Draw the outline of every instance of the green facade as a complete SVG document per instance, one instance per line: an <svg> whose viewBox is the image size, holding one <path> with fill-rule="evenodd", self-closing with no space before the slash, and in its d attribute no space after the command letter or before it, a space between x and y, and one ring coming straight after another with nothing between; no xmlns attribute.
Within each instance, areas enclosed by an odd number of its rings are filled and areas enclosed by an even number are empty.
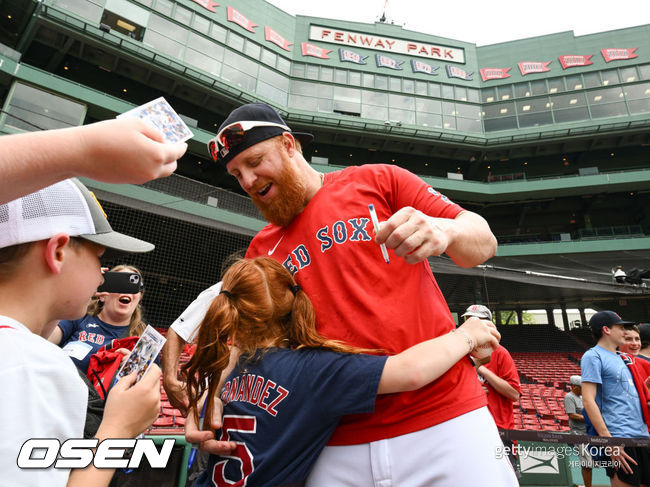
<svg viewBox="0 0 650 487"><path fill-rule="evenodd" d="M377 22L373 24L291 15L264 1L234 0L214 7L206 0L47 0L42 2L13 0L6 3L11 19L3 21L4 33L0 39L0 83L3 107L0 129L3 133L76 125L112 117L159 96L165 96L188 123L195 135L177 173L242 195L235 181L207 159L206 144L229 111L240 104L261 100L277 108L292 128L312 132L316 139L304 154L322 172L361 163L394 163L407 168L467 208L485 216L500 241L499 257L539 259L567 254L591 255L608 270L618 250L642 253L638 266L650 266L645 252L650 226L650 150L650 25L580 36L565 32L479 47L465 41L405 30L401 26ZM169 197L138 186L116 188L89 182L115 201L158 206L157 215L186 215L189 220L249 237L264 224L253 208L243 216L237 202L221 207L232 197L220 195L218 207L173 191ZM379 65L381 55L395 68ZM563 68L562 61L585 64Z"/></svg>

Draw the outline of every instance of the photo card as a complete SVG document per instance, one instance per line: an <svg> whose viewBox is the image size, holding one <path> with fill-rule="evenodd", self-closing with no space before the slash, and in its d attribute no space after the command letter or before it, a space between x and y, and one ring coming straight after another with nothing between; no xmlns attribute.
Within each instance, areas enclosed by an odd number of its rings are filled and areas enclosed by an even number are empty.
<svg viewBox="0 0 650 487"><path fill-rule="evenodd" d="M116 118L138 118L144 121L161 132L168 143L183 142L195 136L181 118L174 110L164 97L160 97L145 104L135 108L117 116Z"/></svg>
<svg viewBox="0 0 650 487"><path fill-rule="evenodd" d="M158 355L167 339L152 327L148 325L129 355L122 363L118 371L115 376L114 383L123 377L135 371L137 372L137 378L136 382L142 378Z"/></svg>

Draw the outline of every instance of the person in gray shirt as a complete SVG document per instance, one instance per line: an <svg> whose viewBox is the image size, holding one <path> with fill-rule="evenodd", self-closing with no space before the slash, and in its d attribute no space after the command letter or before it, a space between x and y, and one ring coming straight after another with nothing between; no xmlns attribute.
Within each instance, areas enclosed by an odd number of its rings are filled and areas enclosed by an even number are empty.
<svg viewBox="0 0 650 487"><path fill-rule="evenodd" d="M586 435L586 429L585 420L583 414L583 405L581 395L582 390L581 385L581 376L575 375L570 377L571 392L567 393L564 399L564 404L565 410L569 418L569 424L571 432L575 434ZM593 460L589 453L580 445L575 445L577 449L581 467L582 475L585 487L592 487L592 476Z"/></svg>

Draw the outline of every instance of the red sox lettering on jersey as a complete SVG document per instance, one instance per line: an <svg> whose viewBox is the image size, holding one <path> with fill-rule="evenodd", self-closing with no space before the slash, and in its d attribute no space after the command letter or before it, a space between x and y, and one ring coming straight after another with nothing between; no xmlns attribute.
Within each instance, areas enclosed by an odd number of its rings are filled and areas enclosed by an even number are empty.
<svg viewBox="0 0 650 487"><path fill-rule="evenodd" d="M234 401L241 401L249 403L258 407L275 417L278 413L277 406L288 396L290 391L277 384L272 380L253 374L243 374L232 379L226 382L222 390L221 399L224 404Z"/></svg>
<svg viewBox="0 0 650 487"><path fill-rule="evenodd" d="M327 225L319 229L316 233L316 237L320 244L320 249L321 253L325 253L336 244L339 245L349 242L365 242L373 240L369 231L372 229L369 218L366 217L350 218L346 221L342 220L335 221L331 226ZM282 264L293 276L301 269L311 264L311 257L307 248L304 244L300 244L293 250L289 254ZM432 196L439 198L447 204L454 204L450 199L429 186L427 190ZM269 256L275 251L275 247L269 251Z"/></svg>
<svg viewBox="0 0 650 487"><path fill-rule="evenodd" d="M79 334L79 341L86 342L86 341L100 345L102 345L104 342L105 337L101 334L89 333L85 331L81 331Z"/></svg>
<svg viewBox="0 0 650 487"><path fill-rule="evenodd" d="M320 244L320 249L322 253L326 252L336 244L340 245L349 242L362 242L371 241L372 239L368 231L369 218L362 217L358 218L352 218L346 221L340 220L332 224L331 228L327 225L319 229L316 233L316 237ZM283 262L284 267L293 275L301 269L308 266L311 262L311 257L307 249L304 244L300 244L292 251Z"/></svg>

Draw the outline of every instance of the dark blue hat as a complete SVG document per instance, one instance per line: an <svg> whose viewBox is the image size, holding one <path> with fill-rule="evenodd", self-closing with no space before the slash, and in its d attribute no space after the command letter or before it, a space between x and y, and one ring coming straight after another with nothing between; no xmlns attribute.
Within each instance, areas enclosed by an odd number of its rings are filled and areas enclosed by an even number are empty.
<svg viewBox="0 0 650 487"><path fill-rule="evenodd" d="M224 154L220 154L218 162L225 165L237 155L246 149L256 144L273 137L280 135L285 132L291 133L300 143L303 147L310 143L313 139L313 135L308 133L296 132L289 130L285 130L281 127L275 126L261 126L250 129L246 132L243 140ZM286 123L275 109L270 106L263 103L251 103L239 107L233 110L219 127L217 134L221 132L223 128L238 122L268 122L282 125L288 128Z"/></svg>
<svg viewBox="0 0 650 487"><path fill-rule="evenodd" d="M616 313L612 311L600 311L593 315L589 321L589 325L592 330L601 330L604 326L611 327L618 324L628 327L635 325L634 322L625 321Z"/></svg>

